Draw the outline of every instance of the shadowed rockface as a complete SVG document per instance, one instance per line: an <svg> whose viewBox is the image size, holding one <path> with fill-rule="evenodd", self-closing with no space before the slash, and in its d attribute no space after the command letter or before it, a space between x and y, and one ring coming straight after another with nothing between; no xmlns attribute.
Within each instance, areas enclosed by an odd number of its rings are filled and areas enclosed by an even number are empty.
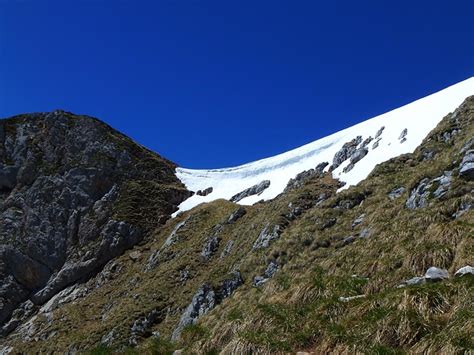
<svg viewBox="0 0 474 355"><path fill-rule="evenodd" d="M27 300L37 305L43 304L64 288L79 281L85 281L100 270L108 261L144 239L148 232L155 229L166 221L179 203L190 195L174 175L175 164L142 147L98 120L84 116L78 116L62 111L56 112L28 114L0 120L0 324L8 321L14 309ZM13 330L13 324L3 332Z"/></svg>

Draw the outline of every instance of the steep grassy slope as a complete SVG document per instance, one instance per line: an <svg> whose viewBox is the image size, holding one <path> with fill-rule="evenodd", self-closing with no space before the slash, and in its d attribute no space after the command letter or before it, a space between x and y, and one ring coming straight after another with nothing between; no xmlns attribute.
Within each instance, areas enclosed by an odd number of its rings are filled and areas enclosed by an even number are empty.
<svg viewBox="0 0 474 355"><path fill-rule="evenodd" d="M148 241L110 262L99 275L84 284L74 286L42 308L38 314L4 340L4 344L20 352L49 352L80 351L96 353L169 353L180 348L185 353L289 353L299 351L384 353L473 351L473 275L453 278L454 272L464 265L473 265L474 243L473 181L459 176L459 166L467 149L474 149L474 97L470 97L454 114L448 115L413 154L404 155L377 166L368 178L356 186L336 194L341 185L328 174L316 174L273 200L245 207L245 213L235 204L222 200L199 206L171 220ZM430 266L448 269L451 278L435 283L427 282L412 286L398 287L404 280L423 275ZM429 182L423 202L417 197L417 209L408 208L406 202L424 179ZM444 174L449 175L448 183L436 179ZM196 312L187 314L190 305L194 305ZM150 197L144 189L143 196Z"/></svg>

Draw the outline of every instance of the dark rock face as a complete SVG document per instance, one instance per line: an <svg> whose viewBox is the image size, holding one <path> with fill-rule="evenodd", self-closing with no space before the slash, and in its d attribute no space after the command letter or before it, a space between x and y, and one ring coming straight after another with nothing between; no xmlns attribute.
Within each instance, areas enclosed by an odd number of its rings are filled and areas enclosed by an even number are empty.
<svg viewBox="0 0 474 355"><path fill-rule="evenodd" d="M266 189L270 186L270 182L269 180L265 180L233 196L230 200L232 202L238 202L243 199L247 197L255 195L259 195Z"/></svg>
<svg viewBox="0 0 474 355"><path fill-rule="evenodd" d="M162 223L177 209L177 205L190 195L174 175L174 164L141 147L100 121L89 117L77 116L61 111L51 113L24 115L0 121L0 322L8 320L14 309L28 299L38 304L42 304L66 287L76 282L85 281L100 270L110 260L139 242L146 234L149 228L155 228ZM148 196L155 196L162 201L151 208L152 201L144 198L135 206L134 197L149 187L152 191ZM142 213L143 208L156 217L152 226L138 222L132 213Z"/></svg>
<svg viewBox="0 0 474 355"><path fill-rule="evenodd" d="M206 196L213 192L213 187L209 187L203 190L198 190L196 193L196 195L202 196Z"/></svg>
<svg viewBox="0 0 474 355"><path fill-rule="evenodd" d="M460 169L459 173L461 177L462 177L468 180L474 180L474 149L471 149L466 152L459 167Z"/></svg>
<svg viewBox="0 0 474 355"><path fill-rule="evenodd" d="M405 127L401 133L398 139L399 139L400 143L404 143L406 141L406 137L408 133L408 131Z"/></svg>

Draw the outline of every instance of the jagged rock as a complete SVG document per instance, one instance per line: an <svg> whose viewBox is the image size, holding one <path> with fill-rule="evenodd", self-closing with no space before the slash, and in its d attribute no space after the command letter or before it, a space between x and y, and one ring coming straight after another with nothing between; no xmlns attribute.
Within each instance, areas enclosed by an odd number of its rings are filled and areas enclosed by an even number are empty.
<svg viewBox="0 0 474 355"><path fill-rule="evenodd" d="M135 347L138 343L138 337L147 337L152 334L150 329L153 325L157 323L163 318L163 314L160 310L154 309L149 313L145 316L143 316L135 320L131 327L131 335L129 339L129 344Z"/></svg>
<svg viewBox="0 0 474 355"><path fill-rule="evenodd" d="M296 177L292 179L290 179L284 191L285 192L287 192L296 188L303 186L303 184L309 180L314 177L318 177L322 175L324 170L329 163L328 162L324 162L317 165L316 168L307 170L300 173L296 175Z"/></svg>
<svg viewBox="0 0 474 355"><path fill-rule="evenodd" d="M457 277L463 276L471 274L472 276L474 273L474 267L468 265L461 268L456 271L454 276Z"/></svg>
<svg viewBox="0 0 474 355"><path fill-rule="evenodd" d="M247 197L255 195L259 195L266 189L270 186L270 181L268 180L263 180L263 181L239 193L231 197L230 201L235 203Z"/></svg>
<svg viewBox="0 0 474 355"><path fill-rule="evenodd" d="M162 249L170 246L175 243L177 239L177 235L180 229L184 227L188 221L189 219L189 217L177 224L170 234L167 238L162 246Z"/></svg>
<svg viewBox="0 0 474 355"><path fill-rule="evenodd" d="M378 139L382 134L385 128L385 126L382 126L377 132L375 136L375 139Z"/></svg>
<svg viewBox="0 0 474 355"><path fill-rule="evenodd" d="M431 160L435 157L436 153L435 151L431 149L425 148L426 149L422 149L421 154L421 161L424 161Z"/></svg>
<svg viewBox="0 0 474 355"><path fill-rule="evenodd" d="M142 240L142 229L155 228L166 220L189 194L174 173L175 165L138 145L98 120L83 116L77 116L61 111L24 115L0 121L0 270L0 323L7 322L16 307L29 299L42 305L63 289L79 281L84 282L99 272L108 261ZM127 201L136 201L136 191L128 185L131 180L135 187L144 189L144 185L152 183L156 186L154 200L164 203L151 204L142 200L131 209ZM113 208L122 195L132 197L121 205L126 209L116 212L125 214L130 223L112 220Z"/></svg>
<svg viewBox="0 0 474 355"><path fill-rule="evenodd" d="M459 173L461 177L462 177L468 180L474 180L474 149L472 150L468 150L465 154L459 167L460 169Z"/></svg>
<svg viewBox="0 0 474 355"><path fill-rule="evenodd" d="M406 191L405 187L398 187L389 192L388 197L392 200L394 200L400 197Z"/></svg>
<svg viewBox="0 0 474 355"><path fill-rule="evenodd" d="M202 196L206 196L213 192L213 187L209 187L203 190L198 190L196 193L196 195Z"/></svg>
<svg viewBox="0 0 474 355"><path fill-rule="evenodd" d="M262 275L255 276L253 280L253 285L254 287L258 287L264 284L265 283L274 276L274 275L279 269L279 265L273 261L271 261Z"/></svg>
<svg viewBox="0 0 474 355"><path fill-rule="evenodd" d="M472 209L473 209L474 205L472 202L468 201L462 201L457 211L451 216L456 219L460 217L464 214Z"/></svg>
<svg viewBox="0 0 474 355"><path fill-rule="evenodd" d="M232 250L234 243L234 241L233 240L229 240L225 246L220 256L220 258L223 258L230 254Z"/></svg>
<svg viewBox="0 0 474 355"><path fill-rule="evenodd" d="M446 194L449 189L451 185L452 177L452 172L446 171L444 174L434 179L430 180L427 178L422 179L418 185L412 190L408 199L407 198L406 207L412 209L423 208L427 206L430 199L434 198L438 199Z"/></svg>
<svg viewBox="0 0 474 355"><path fill-rule="evenodd" d="M235 223L235 222L246 214L246 209L243 207L239 207L238 209L231 214L227 220L227 223L230 224Z"/></svg>
<svg viewBox="0 0 474 355"><path fill-rule="evenodd" d="M279 238L282 229L280 225L274 225L272 230L268 224L267 224L261 232L256 240L253 245L253 250L256 250L262 248L266 248L269 246L270 242L274 240Z"/></svg>
<svg viewBox="0 0 474 355"><path fill-rule="evenodd" d="M228 297L231 296L234 291L240 286L244 283L244 281L240 272L241 271L233 271L232 274L231 278L224 280L221 284L219 289L216 293L216 297L217 303L220 303L223 299Z"/></svg>
<svg viewBox="0 0 474 355"><path fill-rule="evenodd" d="M352 222L352 228L354 228L363 222L364 218L365 218L365 214L363 214L359 216Z"/></svg>
<svg viewBox="0 0 474 355"><path fill-rule="evenodd" d="M187 326L195 323L199 317L205 314L216 306L216 298L215 293L211 286L206 283L199 288L193 297L191 302L185 310L181 317L179 322L177 326L174 330L172 336L172 340L175 341L179 339L182 331Z"/></svg>
<svg viewBox="0 0 474 355"><path fill-rule="evenodd" d="M341 149L336 153L333 159L333 163L329 170L332 171L336 169L338 167L345 161L351 157L353 153L357 150L357 146L362 142L362 136L358 136L349 142L345 143Z"/></svg>
<svg viewBox="0 0 474 355"><path fill-rule="evenodd" d="M378 147L381 140L381 138L377 138L375 142L373 143L372 148L372 149L376 149Z"/></svg>
<svg viewBox="0 0 474 355"><path fill-rule="evenodd" d="M217 250L219 246L221 239L221 238L215 235L210 237L209 237L203 247L202 252L201 250L201 255L205 260L209 260L212 256Z"/></svg>
<svg viewBox="0 0 474 355"><path fill-rule="evenodd" d="M349 166L348 164L343 170L344 173L349 172L355 165L358 162L366 156L368 152L368 150L366 147L362 147L358 149L351 155Z"/></svg>
<svg viewBox="0 0 474 355"><path fill-rule="evenodd" d="M362 147L367 147L370 143L371 141L372 143L373 139L370 135L369 137L365 139L362 143Z"/></svg>
<svg viewBox="0 0 474 355"><path fill-rule="evenodd" d="M441 140L446 143L450 142L453 138L453 137L459 133L459 130L457 129L452 129L454 130L443 132L443 133L441 137Z"/></svg>
<svg viewBox="0 0 474 355"><path fill-rule="evenodd" d="M401 133L398 139L400 142L401 143L405 142L406 140L406 138L408 131L406 127Z"/></svg>
<svg viewBox="0 0 474 355"><path fill-rule="evenodd" d="M101 340L101 344L105 345L110 347L113 343L115 339L116 334L114 329L112 329L112 330L103 336L102 336Z"/></svg>
<svg viewBox="0 0 474 355"><path fill-rule="evenodd" d="M474 137L472 138L470 138L463 146L460 151L460 154L464 154L465 153L469 150L474 148Z"/></svg>
<svg viewBox="0 0 474 355"><path fill-rule="evenodd" d="M442 269L435 267L430 267L426 272L424 278L428 281L439 281L445 279L449 277L447 270Z"/></svg>

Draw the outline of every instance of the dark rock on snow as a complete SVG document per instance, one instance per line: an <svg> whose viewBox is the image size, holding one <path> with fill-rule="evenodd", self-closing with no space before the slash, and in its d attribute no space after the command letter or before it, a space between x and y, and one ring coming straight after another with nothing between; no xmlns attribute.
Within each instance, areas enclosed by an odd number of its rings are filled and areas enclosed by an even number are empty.
<svg viewBox="0 0 474 355"><path fill-rule="evenodd" d="M269 180L265 180L231 197L230 201L235 203L247 197L255 195L259 195L266 189L270 186L270 182Z"/></svg>
<svg viewBox="0 0 474 355"><path fill-rule="evenodd" d="M196 193L196 195L202 196L206 196L213 192L213 187L209 187L203 190L198 190Z"/></svg>

